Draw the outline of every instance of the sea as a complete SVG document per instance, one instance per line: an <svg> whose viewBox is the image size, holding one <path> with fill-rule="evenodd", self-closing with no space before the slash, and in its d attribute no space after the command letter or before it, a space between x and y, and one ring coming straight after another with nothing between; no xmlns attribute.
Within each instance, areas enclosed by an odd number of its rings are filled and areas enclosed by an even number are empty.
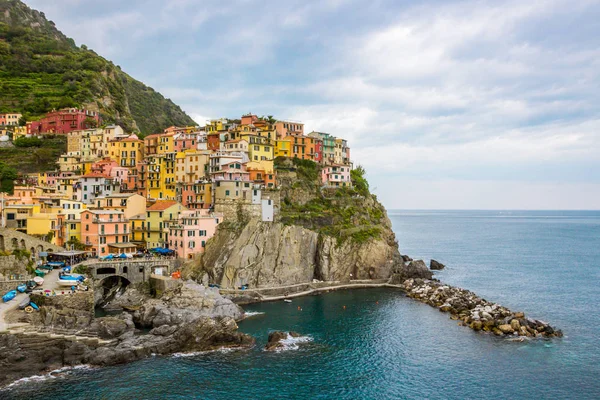
<svg viewBox="0 0 600 400"><path fill-rule="evenodd" d="M105 368L79 368L23 380L0 392L0 399L426 399L600 399L600 289L600 211L411 211L391 210L389 214L402 253L417 259L435 259L448 266L435 275L442 281L471 290L485 298L549 323L563 330L565 338L514 342L461 327L447 315L391 289L365 289L341 291L295 299L292 303L278 302L246 306L250 317L238 324L241 330L256 337L257 346L253 349L151 357L131 364ZM281 351L269 352L262 350L271 330L292 330L302 334L300 338L288 340Z"/></svg>

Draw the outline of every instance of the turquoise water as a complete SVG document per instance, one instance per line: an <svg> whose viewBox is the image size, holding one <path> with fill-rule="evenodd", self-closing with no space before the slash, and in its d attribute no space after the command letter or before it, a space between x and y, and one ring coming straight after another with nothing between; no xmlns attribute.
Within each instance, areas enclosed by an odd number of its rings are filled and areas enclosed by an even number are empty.
<svg viewBox="0 0 600 400"><path fill-rule="evenodd" d="M382 289L343 291L297 299L291 304L281 302L249 306L248 310L261 313L240 323L240 329L257 337L258 346L250 350L200 354L188 357L157 357L122 366L92 370L78 370L57 378L17 385L8 391L0 392L0 398L55 399L188 399L277 399L281 398L376 399L555 398L600 399L600 352L596 338L600 323L598 284L600 267L600 212L495 212L391 211L390 216L403 253L426 259L435 258L449 266L437 276L446 282L473 290L488 299L550 322L565 332L565 338L551 341L509 342L460 327L445 314L404 297L397 291ZM268 332L273 329L298 331L312 340L277 353L262 352Z"/></svg>

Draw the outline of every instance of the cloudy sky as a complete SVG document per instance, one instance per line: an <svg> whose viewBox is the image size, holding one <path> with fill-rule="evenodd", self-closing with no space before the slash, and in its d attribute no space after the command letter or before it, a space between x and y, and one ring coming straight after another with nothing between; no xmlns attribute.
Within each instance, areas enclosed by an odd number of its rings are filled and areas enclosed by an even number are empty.
<svg viewBox="0 0 600 400"><path fill-rule="evenodd" d="M64 33L118 64L131 75L171 98L199 123L221 116L236 117L247 112L303 121L307 129L324 131L349 139L355 163L365 166L372 186L388 208L447 209L600 209L600 0L457 1L349 0L291 1L217 0L25 0L28 5L44 12Z"/></svg>

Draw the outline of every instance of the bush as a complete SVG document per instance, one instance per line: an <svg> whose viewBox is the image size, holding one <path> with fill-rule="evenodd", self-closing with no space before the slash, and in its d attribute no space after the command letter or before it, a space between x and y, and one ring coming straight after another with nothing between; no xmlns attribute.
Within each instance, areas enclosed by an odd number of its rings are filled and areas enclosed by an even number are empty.
<svg viewBox="0 0 600 400"><path fill-rule="evenodd" d="M13 144L17 147L22 147L26 148L35 147L41 147L42 145L42 141L40 138L36 137L21 137L13 141Z"/></svg>

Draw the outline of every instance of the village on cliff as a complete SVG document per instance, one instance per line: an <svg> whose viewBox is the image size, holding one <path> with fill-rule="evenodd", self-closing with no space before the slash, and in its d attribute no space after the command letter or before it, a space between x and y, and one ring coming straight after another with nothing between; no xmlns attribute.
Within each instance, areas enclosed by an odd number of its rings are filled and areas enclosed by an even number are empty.
<svg viewBox="0 0 600 400"><path fill-rule="evenodd" d="M170 127L161 132L141 138L115 125L103 125L100 115L92 111L72 108L52 111L39 120L19 126L20 114L0 114L0 134L5 142L25 137L66 136L68 151L57 160L58 170L27 175L14 189L14 194L0 193L2 228L10 228L41 238L57 246L84 251L100 259L124 255L129 256L157 249L182 259L189 259L203 252L207 241L214 235L219 224L235 216L241 209L264 221L273 221L277 216L279 204L276 158L283 157L314 161L321 167L321 185L328 188L350 187L352 165L347 141L324 132L304 133L304 123L246 114L239 119L220 119L207 121L205 126ZM10 245L6 243L3 250L10 250Z"/></svg>

